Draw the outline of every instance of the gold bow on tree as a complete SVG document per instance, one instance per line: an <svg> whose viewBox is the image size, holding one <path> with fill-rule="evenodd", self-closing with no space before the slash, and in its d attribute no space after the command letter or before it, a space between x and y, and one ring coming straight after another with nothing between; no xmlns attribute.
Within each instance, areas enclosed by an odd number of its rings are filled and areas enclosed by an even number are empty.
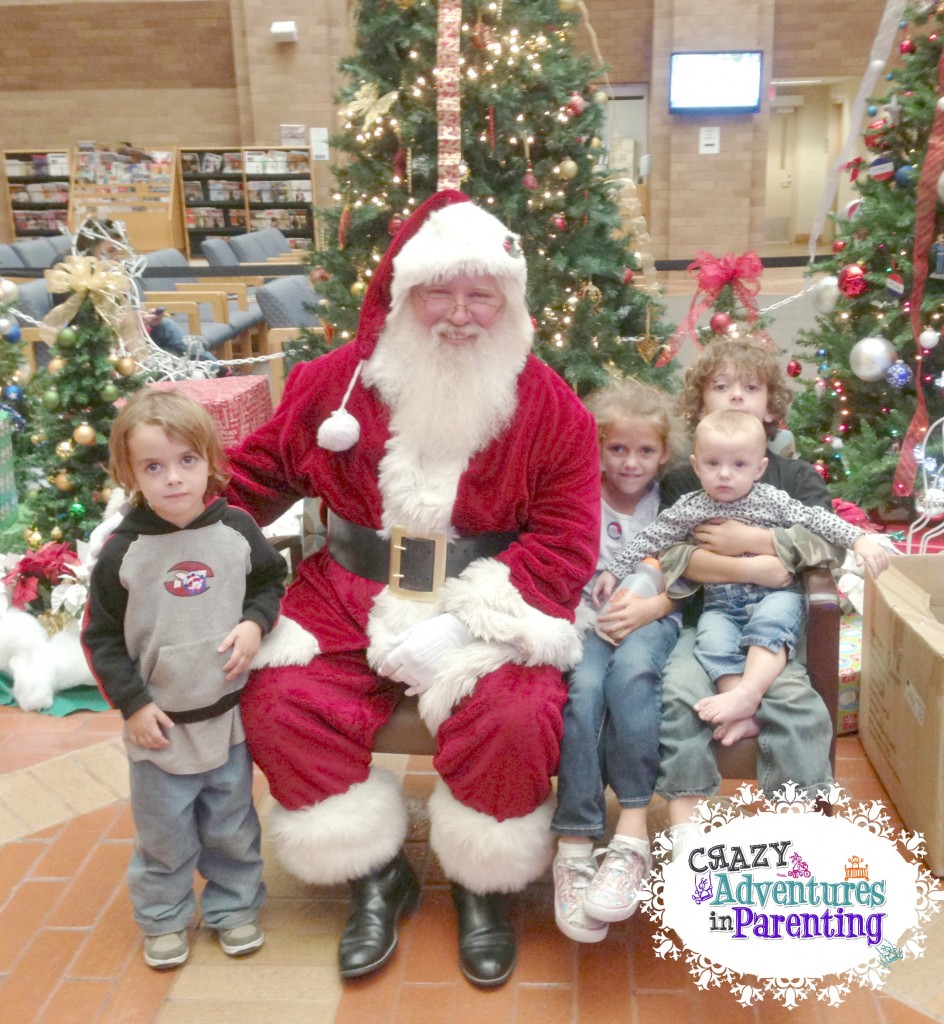
<svg viewBox="0 0 944 1024"><path fill-rule="evenodd" d="M63 303L54 307L45 317L39 329L44 339L52 345L61 329L72 321L86 297L91 300L97 313L117 334L120 353L129 355L141 363L148 357L148 336L133 301L134 287L124 268L119 263L87 256L73 255L44 272L47 287L52 294L71 293Z"/></svg>
<svg viewBox="0 0 944 1024"><path fill-rule="evenodd" d="M388 112L398 97L398 90L393 90L380 97L376 83L367 83L360 87L354 97L347 106L346 114L353 120L358 117L363 117L362 130L366 131L379 118Z"/></svg>

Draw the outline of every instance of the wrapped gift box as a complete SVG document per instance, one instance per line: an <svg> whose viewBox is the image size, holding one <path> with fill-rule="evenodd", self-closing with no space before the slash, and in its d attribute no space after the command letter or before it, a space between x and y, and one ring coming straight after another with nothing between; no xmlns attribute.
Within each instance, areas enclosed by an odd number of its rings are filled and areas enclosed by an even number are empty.
<svg viewBox="0 0 944 1024"><path fill-rule="evenodd" d="M840 624L838 709L837 718L837 735L844 735L857 732L859 710L861 658L863 637L862 626L862 616L855 613L843 615Z"/></svg>
<svg viewBox="0 0 944 1024"><path fill-rule="evenodd" d="M260 375L236 375L228 378L154 382L148 386L156 389L180 391L194 398L210 412L217 424L221 442L224 447L230 446L265 423L271 417L273 410L268 377Z"/></svg>
<svg viewBox="0 0 944 1024"><path fill-rule="evenodd" d="M15 519L18 508L18 500L15 481L12 442L12 435L13 431L11 417L5 412L0 411L0 528L7 526Z"/></svg>

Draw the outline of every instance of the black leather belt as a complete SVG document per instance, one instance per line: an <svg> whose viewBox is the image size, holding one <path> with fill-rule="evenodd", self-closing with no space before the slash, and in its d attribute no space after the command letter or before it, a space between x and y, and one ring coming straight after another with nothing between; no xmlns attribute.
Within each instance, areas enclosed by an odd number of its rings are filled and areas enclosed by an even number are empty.
<svg viewBox="0 0 944 1024"><path fill-rule="evenodd" d="M392 591L403 597L423 601L434 601L438 589L447 577L456 576L475 560L500 554L518 539L518 532L490 532L449 540L445 533L411 534L396 526L387 540L376 531L351 522L329 510L327 521L327 549L334 560L352 573L377 582L387 583Z"/></svg>
<svg viewBox="0 0 944 1024"><path fill-rule="evenodd" d="M239 704L241 693L241 689L226 694L214 703L197 709L181 711L164 711L175 724L191 724L217 717Z"/></svg>

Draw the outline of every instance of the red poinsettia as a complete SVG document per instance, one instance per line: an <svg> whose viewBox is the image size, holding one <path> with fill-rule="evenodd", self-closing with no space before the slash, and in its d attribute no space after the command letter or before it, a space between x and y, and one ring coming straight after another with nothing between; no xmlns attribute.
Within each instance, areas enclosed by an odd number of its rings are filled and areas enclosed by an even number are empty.
<svg viewBox="0 0 944 1024"><path fill-rule="evenodd" d="M14 607L24 610L35 601L41 600L44 610L48 610L52 588L68 573L69 567L80 564L79 558L66 542L50 542L35 551L28 552L19 561L13 570L3 578L3 584L13 587L10 600Z"/></svg>

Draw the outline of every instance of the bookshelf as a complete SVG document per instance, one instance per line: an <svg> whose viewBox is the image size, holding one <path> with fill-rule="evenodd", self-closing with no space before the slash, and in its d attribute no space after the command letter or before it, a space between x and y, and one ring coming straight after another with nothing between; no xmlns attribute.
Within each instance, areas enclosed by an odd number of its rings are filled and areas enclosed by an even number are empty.
<svg viewBox="0 0 944 1024"><path fill-rule="evenodd" d="M17 241L60 234L68 225L68 210L70 194L70 158L68 149L36 149L4 151L4 163L9 201L9 222L12 240Z"/></svg>
<svg viewBox="0 0 944 1024"><path fill-rule="evenodd" d="M182 147L179 152L180 174L184 199L188 255L199 256L202 239L210 237L224 237L269 227L278 227L294 246L307 247L313 241L313 185L309 150L304 147Z"/></svg>
<svg viewBox="0 0 944 1024"><path fill-rule="evenodd" d="M136 251L147 252L165 248L182 248L184 236L175 151L146 148L137 153L133 158L95 147L80 147L75 154L69 208L69 223L73 231L88 217L123 221L129 241Z"/></svg>

